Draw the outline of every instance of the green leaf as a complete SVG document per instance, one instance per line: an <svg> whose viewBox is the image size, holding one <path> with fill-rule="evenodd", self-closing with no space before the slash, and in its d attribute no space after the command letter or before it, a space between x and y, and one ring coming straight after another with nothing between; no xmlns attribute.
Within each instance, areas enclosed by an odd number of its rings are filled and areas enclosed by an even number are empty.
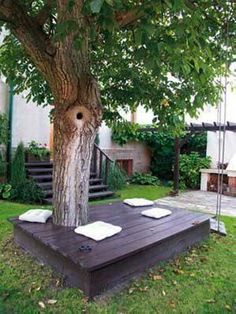
<svg viewBox="0 0 236 314"><path fill-rule="evenodd" d="M115 3L114 2L113 0L105 0L106 3L111 6Z"/></svg>
<svg viewBox="0 0 236 314"><path fill-rule="evenodd" d="M99 13L101 10L104 0L93 0L92 2L91 0L90 7L92 12L95 13Z"/></svg>

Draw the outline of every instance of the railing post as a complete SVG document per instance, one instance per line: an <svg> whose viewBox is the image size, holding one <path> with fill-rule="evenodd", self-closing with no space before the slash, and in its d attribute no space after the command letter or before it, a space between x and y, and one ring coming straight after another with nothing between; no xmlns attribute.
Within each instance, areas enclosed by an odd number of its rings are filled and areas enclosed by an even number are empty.
<svg viewBox="0 0 236 314"><path fill-rule="evenodd" d="M109 167L109 161L107 157L105 160L105 183L106 185L108 181Z"/></svg>
<svg viewBox="0 0 236 314"><path fill-rule="evenodd" d="M93 161L94 165L93 166L94 174L95 172L97 176L97 148L98 147L94 146Z"/></svg>
<svg viewBox="0 0 236 314"><path fill-rule="evenodd" d="M103 155L101 150L100 149L99 160L99 176L101 179L102 175L102 160L103 162L102 158L103 160Z"/></svg>

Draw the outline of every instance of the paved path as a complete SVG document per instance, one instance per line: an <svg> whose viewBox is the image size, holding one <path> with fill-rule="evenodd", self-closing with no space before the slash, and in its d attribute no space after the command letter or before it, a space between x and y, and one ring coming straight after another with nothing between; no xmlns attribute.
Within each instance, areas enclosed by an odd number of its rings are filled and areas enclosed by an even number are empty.
<svg viewBox="0 0 236 314"><path fill-rule="evenodd" d="M173 197L168 196L157 200L156 203L162 205L168 205L191 210L195 210L213 214L215 214L216 211L217 193L212 192L198 191L192 191L186 192L180 194L179 196ZM233 197L222 195L222 205L221 214L227 216L232 216L236 217L236 197Z"/></svg>

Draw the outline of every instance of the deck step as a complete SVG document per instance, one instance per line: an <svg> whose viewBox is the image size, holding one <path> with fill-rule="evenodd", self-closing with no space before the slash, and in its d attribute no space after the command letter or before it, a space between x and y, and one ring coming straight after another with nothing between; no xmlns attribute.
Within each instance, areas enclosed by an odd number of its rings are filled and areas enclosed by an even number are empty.
<svg viewBox="0 0 236 314"><path fill-rule="evenodd" d="M48 173L49 174L29 174L29 178L30 177L36 181L36 182L41 181L46 181L44 180L48 181L51 180L52 182L52 174ZM96 173L93 173L90 175L91 179L89 180L90 184L97 184L102 182L102 179L100 178L96 178Z"/></svg>
<svg viewBox="0 0 236 314"><path fill-rule="evenodd" d="M102 184L99 184L95 185L90 185L89 187L89 191L95 191L108 189L108 185Z"/></svg>
<svg viewBox="0 0 236 314"><path fill-rule="evenodd" d="M93 193L89 193L89 200L100 199L110 197L114 195L114 192L110 191L103 191L101 192ZM52 204L52 197L46 197L44 200L45 203L48 204Z"/></svg>
<svg viewBox="0 0 236 314"><path fill-rule="evenodd" d="M44 201L45 204L47 204L51 205L53 201L52 198L45 198Z"/></svg>
<svg viewBox="0 0 236 314"><path fill-rule="evenodd" d="M50 182L38 182L37 184L43 191L48 190L52 190L52 181L48 181Z"/></svg>
<svg viewBox="0 0 236 314"><path fill-rule="evenodd" d="M51 167L51 168L53 167L53 163L51 162L28 162L26 163L25 164L26 168L31 167Z"/></svg>
<svg viewBox="0 0 236 314"><path fill-rule="evenodd" d="M103 180L100 178L93 178L89 180L90 185L92 185L101 184Z"/></svg>
<svg viewBox="0 0 236 314"><path fill-rule="evenodd" d="M25 164L26 170L29 178L32 178L41 189L44 195L44 202L48 204L52 204L53 194L53 183L52 185L53 177L53 162L29 162ZM90 172L89 187L89 200L93 200L96 199L109 197L115 194L107 189L109 189L108 185L104 182L102 178L99 178L96 172Z"/></svg>
<svg viewBox="0 0 236 314"><path fill-rule="evenodd" d="M97 177L97 173L93 172L90 172L90 178L93 179L91 178L96 178Z"/></svg>
<svg viewBox="0 0 236 314"><path fill-rule="evenodd" d="M100 184L102 185L98 185L90 186L89 189L91 196L94 193L96 193L92 191L103 192L108 189L108 185ZM41 187L43 190L43 191L45 198L51 197L53 194L52 186L51 184L45 187L49 187L48 189L44 189Z"/></svg>
<svg viewBox="0 0 236 314"><path fill-rule="evenodd" d="M48 174L46 175L30 175L28 176L36 181L36 182L41 181L51 181L52 183L52 174Z"/></svg>
<svg viewBox="0 0 236 314"><path fill-rule="evenodd" d="M43 193L45 198L52 197L53 193L53 190L44 190Z"/></svg>
<svg viewBox="0 0 236 314"><path fill-rule="evenodd" d="M101 191L103 192L89 193L89 200L97 199L102 198L109 197L114 195L114 192L110 191Z"/></svg>
<svg viewBox="0 0 236 314"><path fill-rule="evenodd" d="M31 174L36 173L34 174L43 173L52 173L52 168L41 168L37 167L39 168L28 168L26 169L29 174Z"/></svg>

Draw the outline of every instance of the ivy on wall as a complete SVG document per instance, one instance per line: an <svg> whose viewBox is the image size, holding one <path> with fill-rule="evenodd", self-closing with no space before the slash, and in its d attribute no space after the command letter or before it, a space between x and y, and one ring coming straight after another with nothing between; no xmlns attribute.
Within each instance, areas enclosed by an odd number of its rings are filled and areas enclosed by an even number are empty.
<svg viewBox="0 0 236 314"><path fill-rule="evenodd" d="M163 180L173 180L173 174L174 146L174 140L175 134L170 131L166 131L162 130L154 132L150 131L140 131L140 125L138 124L127 122L116 122L112 127L112 140L118 144L123 145L131 141L135 141L145 143L150 147L152 154L151 166L151 170L152 174ZM200 158L206 156L207 134L205 131L200 133L193 133L188 139L181 149L181 153L188 154L193 152L197 152ZM182 142L186 137L186 133L182 132L180 136Z"/></svg>

